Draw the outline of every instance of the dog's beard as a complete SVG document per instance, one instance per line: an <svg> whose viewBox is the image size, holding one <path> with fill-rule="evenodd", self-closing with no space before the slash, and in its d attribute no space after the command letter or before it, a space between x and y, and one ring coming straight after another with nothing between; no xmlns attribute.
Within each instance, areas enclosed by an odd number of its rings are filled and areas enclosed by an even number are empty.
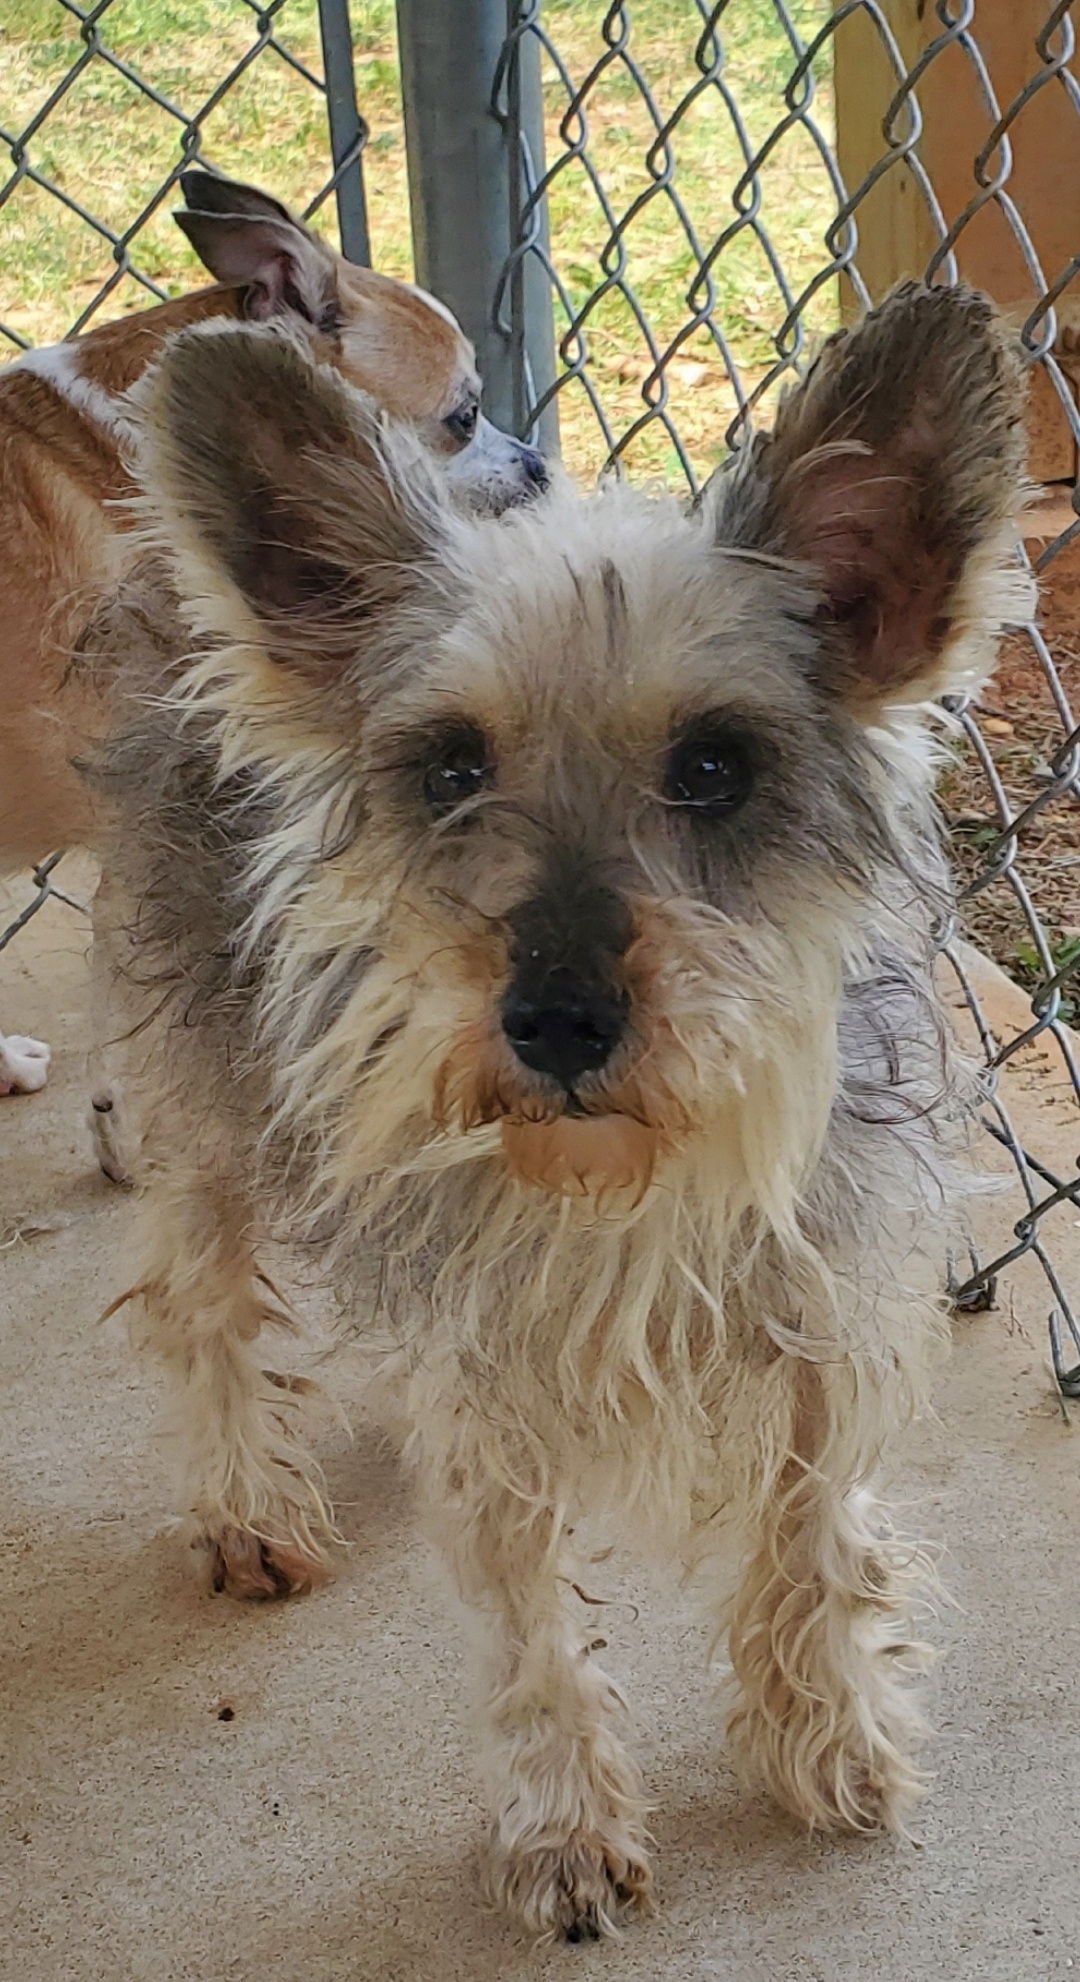
<svg viewBox="0 0 1080 1982"><path fill-rule="evenodd" d="M827 1039L835 1010L839 964L821 937L821 918L792 918L782 936L758 931L753 939L685 903L638 906L638 933L625 964L639 1022L629 1044L619 1050L609 1069L585 1076L570 1094L553 1081L538 1082L517 1063L493 1017L500 987L492 985L474 1022L462 1028L441 1060L434 1084L434 1118L440 1129L461 1133L497 1125L502 1158L517 1182L557 1197L589 1200L601 1215L636 1211L663 1163L703 1137L711 1142L722 1122L735 1143L745 1140L732 1124L760 1094L763 1063L790 1069L790 1159L797 1165L801 1147L817 1152L826 1108L825 1074L833 1065ZM770 1078L770 1109L777 1107Z"/></svg>
<svg viewBox="0 0 1080 1982"><path fill-rule="evenodd" d="M632 1077L610 1092L594 1085L587 1099L567 1095L552 1084L547 1092L530 1089L510 1063L498 1041L476 1026L458 1040L442 1062L435 1084L434 1115L439 1127L469 1131L484 1125L499 1124L502 1154L510 1171L521 1183L561 1196L594 1199L599 1208L632 1208L642 1199L652 1179L661 1142L660 1125L644 1114L644 1099Z"/></svg>
<svg viewBox="0 0 1080 1982"><path fill-rule="evenodd" d="M371 1213L409 1187L482 1164L494 1187L500 1173L520 1214L575 1208L585 1218L634 1219L667 1176L681 1175L689 1154L712 1177L740 1165L762 1206L783 1223L820 1149L832 1091L839 945L822 942L822 914L786 916L780 928L739 929L686 900L638 906L638 935L624 962L635 1018L609 1067L585 1076L570 1095L554 1080L538 1078L519 1063L499 1022L506 964L495 954L466 948L457 929L434 930L432 913L405 926L408 938L368 964L326 1028L317 1006L307 1007L315 1036L297 1037L304 1010L293 973L283 970L264 1008L280 1081L273 1133L285 1147L302 1131L306 1155L292 1177L301 1197L300 1217L318 1220L348 1206Z"/></svg>
<svg viewBox="0 0 1080 1982"><path fill-rule="evenodd" d="M592 1199L598 1210L634 1208L641 1202L652 1180L659 1147L658 1130L625 1114L563 1116L547 1122L504 1120L501 1131L502 1149L508 1165L520 1181L556 1195Z"/></svg>

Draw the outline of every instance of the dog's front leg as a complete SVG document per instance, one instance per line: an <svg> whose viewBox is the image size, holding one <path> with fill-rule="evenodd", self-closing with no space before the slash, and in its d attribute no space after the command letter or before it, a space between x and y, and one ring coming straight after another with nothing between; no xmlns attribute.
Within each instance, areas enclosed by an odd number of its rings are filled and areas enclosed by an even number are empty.
<svg viewBox="0 0 1080 1982"><path fill-rule="evenodd" d="M740 1693L728 1730L750 1773L763 1780L780 1803L813 1828L904 1831L905 1817L923 1785L914 1757L926 1730L910 1692L910 1674L924 1663L927 1647L911 1641L911 1597L927 1566L919 1551L895 1539L885 1510L864 1481L873 1462L880 1415L860 1398L860 1384L842 1358L829 1366L791 1360L790 1375L794 1398L787 1453L751 1510L751 1546L730 1618L731 1659Z"/></svg>
<svg viewBox="0 0 1080 1982"><path fill-rule="evenodd" d="M648 1907L650 1876L646 1853L645 1808L638 1768L625 1744L627 1712L616 1687L595 1662L582 1633L572 1629L564 1606L567 1578L562 1552L562 1517L550 1498L529 1492L529 1461L462 1404L436 1395L428 1373L422 1399L414 1399L415 1446L439 1535L477 1627L482 1756L493 1816L487 1871L488 1893L537 1935L579 1941L613 1932L623 1906Z"/></svg>
<svg viewBox="0 0 1080 1982"><path fill-rule="evenodd" d="M183 1469L182 1493L195 1547L207 1553L212 1586L236 1596L262 1598L304 1593L324 1579L335 1533L317 1467L300 1442L296 1420L306 1381L265 1369L256 1342L266 1323L290 1321L274 1289L259 1271L250 1239L251 1210L238 1181L237 1166L221 1153L215 1165L206 1146L207 1130L197 1156L184 1146L182 1115L172 1113L164 1148L154 1152L154 1135L148 1139L154 1177L145 1199L149 1257L140 1290L147 1310L149 1343L162 1356L171 1379L174 1426Z"/></svg>
<svg viewBox="0 0 1080 1982"><path fill-rule="evenodd" d="M128 1088L121 1076L132 1048L125 1035L138 1033L137 1018L127 1012L128 1001L123 973L116 967L122 948L126 953L129 941L120 925L120 910L115 901L109 874L103 872L93 901L90 961L91 995L91 1036L89 1066L91 1100L88 1120L95 1156L105 1177L126 1188L135 1181L141 1139Z"/></svg>

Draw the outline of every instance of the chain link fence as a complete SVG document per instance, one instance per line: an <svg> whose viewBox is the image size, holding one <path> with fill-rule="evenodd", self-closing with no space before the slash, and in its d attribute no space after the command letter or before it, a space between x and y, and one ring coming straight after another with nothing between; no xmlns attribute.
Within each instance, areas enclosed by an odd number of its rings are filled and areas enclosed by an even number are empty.
<svg viewBox="0 0 1080 1982"><path fill-rule="evenodd" d="M986 701L953 710L963 745L942 787L963 893L947 953L991 1067L1038 1051L1040 1080L1059 1079L1080 1105L1074 1021L1080 998L1080 518L1075 507L1080 356L1080 100L1071 5L1029 0L843 0L643 0L604 7L599 0L396 0L310 0L6 0L0 22L0 139L12 166L0 190L0 339L19 349L177 291L195 272L166 216L179 171L198 161L256 181L311 215L335 195L340 243L355 259L369 258L363 152L376 265L410 275L406 151L417 277L454 307L477 343L494 417L561 449L574 470L658 476L694 489L804 363L817 339L905 273L981 282L1012 310L1033 372L1033 473L1049 491L1033 513L1026 545L1045 595L1041 623L1015 630ZM1027 1210L994 1259L973 1264L954 1295L960 1307L988 1304L998 1272L1030 1253L1049 1282L1053 1355L1062 1395L1080 1395L1080 1319L1053 1263L1056 1222L1080 1211L1080 1170L1061 1174L1022 1144L996 1089L986 1124L1014 1161ZM999 1038L984 1013L956 934L987 949L1028 992L1031 1018ZM0 949L57 890L50 859Z"/></svg>

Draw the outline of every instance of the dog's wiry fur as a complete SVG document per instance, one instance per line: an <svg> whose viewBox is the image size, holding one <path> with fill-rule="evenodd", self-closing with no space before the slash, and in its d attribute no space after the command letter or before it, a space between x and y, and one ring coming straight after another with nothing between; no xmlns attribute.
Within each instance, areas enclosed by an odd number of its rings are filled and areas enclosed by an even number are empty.
<svg viewBox="0 0 1080 1982"><path fill-rule="evenodd" d="M731 1734L780 1801L810 1825L901 1826L919 1785L910 1602L920 1554L895 1538L873 1488L883 1446L920 1403L942 1326L933 1282L964 1098L931 989L932 924L948 895L932 810L925 699L987 671L999 626L1019 608L1008 548L1021 459L1017 364L988 304L966 292L907 288L826 351L776 421L718 477L693 515L613 486L584 501L565 491L494 523L454 516L413 448L382 431L334 379L254 332L180 339L156 377L145 475L155 537L201 647L164 702L145 708L113 751L109 774L134 823L117 850L135 899L128 962L153 1011L147 1299L151 1335L173 1370L189 1456L184 1498L222 1584L242 1594L303 1587L321 1572L332 1523L282 1382L265 1376L257 1338L273 1304L255 1263L260 1230L304 1239L360 1307L377 1287L409 1365L410 1445L432 1518L484 1637L492 1888L536 1932L602 1933L650 1888L643 1795L616 1692L570 1628L561 1602L564 1531L580 1504L603 1505L698 1561L738 1684ZM527 1066L509 1040L508 998L559 981L619 1020L614 1050L569 1087ZM738 741L754 782L730 816L704 817L670 785L672 749L699 729ZM431 796L465 751L478 760L474 793L434 815ZM722 1598L721 1557L737 1564L734 1595Z"/></svg>

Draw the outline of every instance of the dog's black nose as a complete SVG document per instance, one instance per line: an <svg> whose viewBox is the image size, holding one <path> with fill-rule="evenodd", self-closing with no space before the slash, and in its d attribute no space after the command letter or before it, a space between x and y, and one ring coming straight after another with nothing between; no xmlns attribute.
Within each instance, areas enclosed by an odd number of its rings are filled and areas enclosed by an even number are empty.
<svg viewBox="0 0 1080 1982"><path fill-rule="evenodd" d="M549 485L549 476L544 459L536 450L524 444L519 443L521 465L531 493L540 494L546 491Z"/></svg>
<svg viewBox="0 0 1080 1982"><path fill-rule="evenodd" d="M566 971L550 971L536 993L512 986L503 1004L502 1027L518 1059L533 1072L545 1074L569 1088L582 1076L603 1067L621 1039L625 1026L626 1000L613 993L586 985Z"/></svg>

